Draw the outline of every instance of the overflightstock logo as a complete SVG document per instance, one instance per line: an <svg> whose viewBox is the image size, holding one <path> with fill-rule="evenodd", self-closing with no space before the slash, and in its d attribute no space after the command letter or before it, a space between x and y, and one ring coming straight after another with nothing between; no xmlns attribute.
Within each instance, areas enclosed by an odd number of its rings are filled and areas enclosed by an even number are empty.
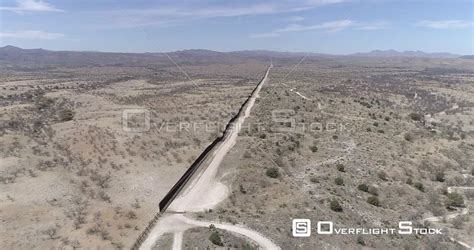
<svg viewBox="0 0 474 250"><path fill-rule="evenodd" d="M311 234L311 220L309 219L293 219L292 228L292 232L294 237L309 237Z"/></svg>

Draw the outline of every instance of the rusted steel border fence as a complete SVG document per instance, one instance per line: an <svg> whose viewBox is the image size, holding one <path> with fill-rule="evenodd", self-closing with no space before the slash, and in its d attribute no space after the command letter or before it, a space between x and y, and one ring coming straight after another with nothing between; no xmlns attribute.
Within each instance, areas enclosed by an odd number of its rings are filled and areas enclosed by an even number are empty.
<svg viewBox="0 0 474 250"><path fill-rule="evenodd" d="M268 73L269 69L268 69L264 77L260 80L258 85L254 88L250 95L242 105L236 115L230 119L224 131L223 135L217 138L205 149L176 183L159 203L159 211L148 224L142 232L138 237L131 249L133 250L137 250L145 240L151 230L155 225L157 221L163 212L165 212L168 207L202 164L207 158L214 148L219 143L228 135L230 127L233 126L235 120L240 117L243 113L247 105L250 100L255 94L258 88L264 81Z"/></svg>

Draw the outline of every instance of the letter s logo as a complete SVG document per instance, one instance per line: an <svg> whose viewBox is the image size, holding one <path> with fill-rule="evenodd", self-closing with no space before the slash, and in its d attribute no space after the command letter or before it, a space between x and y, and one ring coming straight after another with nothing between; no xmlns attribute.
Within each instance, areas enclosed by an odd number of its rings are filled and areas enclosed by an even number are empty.
<svg viewBox="0 0 474 250"><path fill-rule="evenodd" d="M405 235L412 234L412 222L410 221L402 221L400 222L399 223L399 229L398 233L402 235Z"/></svg>

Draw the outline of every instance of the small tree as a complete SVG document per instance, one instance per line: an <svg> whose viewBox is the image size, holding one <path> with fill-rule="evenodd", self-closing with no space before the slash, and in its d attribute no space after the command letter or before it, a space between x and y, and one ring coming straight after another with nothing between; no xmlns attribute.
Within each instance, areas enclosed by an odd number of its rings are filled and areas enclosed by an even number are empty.
<svg viewBox="0 0 474 250"><path fill-rule="evenodd" d="M214 230L213 231L210 236L209 239L214 245L220 246L224 246L224 245L220 236L218 232Z"/></svg>
<svg viewBox="0 0 474 250"><path fill-rule="evenodd" d="M435 180L439 182L444 182L445 180L445 174L444 170L438 170L435 174Z"/></svg>
<svg viewBox="0 0 474 250"><path fill-rule="evenodd" d="M279 169L275 167L271 167L266 170L266 175L271 178L278 178L280 176Z"/></svg>
<svg viewBox="0 0 474 250"><path fill-rule="evenodd" d="M62 110L59 115L59 119L62 121L69 121L73 119L74 115L73 111L72 111L68 109L64 110Z"/></svg>
<svg viewBox="0 0 474 250"><path fill-rule="evenodd" d="M336 165L337 170L341 172L345 172L345 168L343 164L340 163Z"/></svg>
<svg viewBox="0 0 474 250"><path fill-rule="evenodd" d="M57 228L55 227L51 227L53 228L50 228L44 231L45 234L49 236L50 239L54 239L57 238Z"/></svg>
<svg viewBox="0 0 474 250"><path fill-rule="evenodd" d="M318 147L315 145L313 145L309 147L310 149L313 153L318 151Z"/></svg>
<svg viewBox="0 0 474 250"><path fill-rule="evenodd" d="M414 187L420 191L423 192L425 191L424 186L421 182L416 182L415 184L414 182Z"/></svg>
<svg viewBox="0 0 474 250"><path fill-rule="evenodd" d="M358 185L358 188L360 191L367 192L369 191L369 187L365 184L362 184Z"/></svg>
<svg viewBox="0 0 474 250"><path fill-rule="evenodd" d="M367 245L366 244L362 236L358 236L357 241L357 243L363 246Z"/></svg>
<svg viewBox="0 0 474 250"><path fill-rule="evenodd" d="M380 206L380 202L378 198L379 197L373 196L369 197L368 196L367 202L372 205L376 206Z"/></svg>
<svg viewBox="0 0 474 250"><path fill-rule="evenodd" d="M464 200L462 196L458 193L452 192L454 193L449 193L447 196L446 206L449 208L456 207L464 207Z"/></svg>
<svg viewBox="0 0 474 250"><path fill-rule="evenodd" d="M378 176L381 180L386 181L388 180L387 175L385 171L379 171L378 174Z"/></svg>
<svg viewBox="0 0 474 250"><path fill-rule="evenodd" d="M335 178L335 183L336 185L343 186L344 185L344 181L342 177L339 177Z"/></svg>
<svg viewBox="0 0 474 250"><path fill-rule="evenodd" d="M342 206L340 204L336 199L332 199L330 202L330 209L336 212L342 212L343 210Z"/></svg>
<svg viewBox="0 0 474 250"><path fill-rule="evenodd" d="M410 113L409 117L413 120L416 121L421 121L422 119L422 115L418 113Z"/></svg>

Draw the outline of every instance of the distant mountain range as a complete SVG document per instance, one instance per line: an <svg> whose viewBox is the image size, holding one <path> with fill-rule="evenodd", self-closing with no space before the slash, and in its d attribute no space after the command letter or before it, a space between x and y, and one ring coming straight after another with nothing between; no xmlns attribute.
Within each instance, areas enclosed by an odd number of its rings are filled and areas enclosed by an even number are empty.
<svg viewBox="0 0 474 250"><path fill-rule="evenodd" d="M461 56L461 55L454 54L441 52L439 53L428 53L421 51L404 51L402 52L394 50L373 50L373 51L365 53L358 53L352 54L349 56L364 57L416 57L437 58L457 58Z"/></svg>
<svg viewBox="0 0 474 250"><path fill-rule="evenodd" d="M263 61L268 62L269 58L279 58L280 61L287 60L291 61L298 60L303 56L307 56L309 60L318 60L326 58L334 58L355 57L366 58L411 57L434 58L458 58L473 59L473 55L463 56L447 53L428 53L420 51L407 51L401 52L393 50L376 50L366 53L358 53L347 55L334 55L315 53L291 52L284 52L261 50L254 50L227 52L219 52L210 50L196 49L178 51L166 53L128 53L106 52L80 51L54 51L42 49L24 49L9 45L4 47L0 47L0 67L43 68L48 68L61 66L65 67L86 66L116 66L145 67L169 65L170 61L167 57L170 56L179 60L180 64L184 65L188 64L237 63L249 60Z"/></svg>

